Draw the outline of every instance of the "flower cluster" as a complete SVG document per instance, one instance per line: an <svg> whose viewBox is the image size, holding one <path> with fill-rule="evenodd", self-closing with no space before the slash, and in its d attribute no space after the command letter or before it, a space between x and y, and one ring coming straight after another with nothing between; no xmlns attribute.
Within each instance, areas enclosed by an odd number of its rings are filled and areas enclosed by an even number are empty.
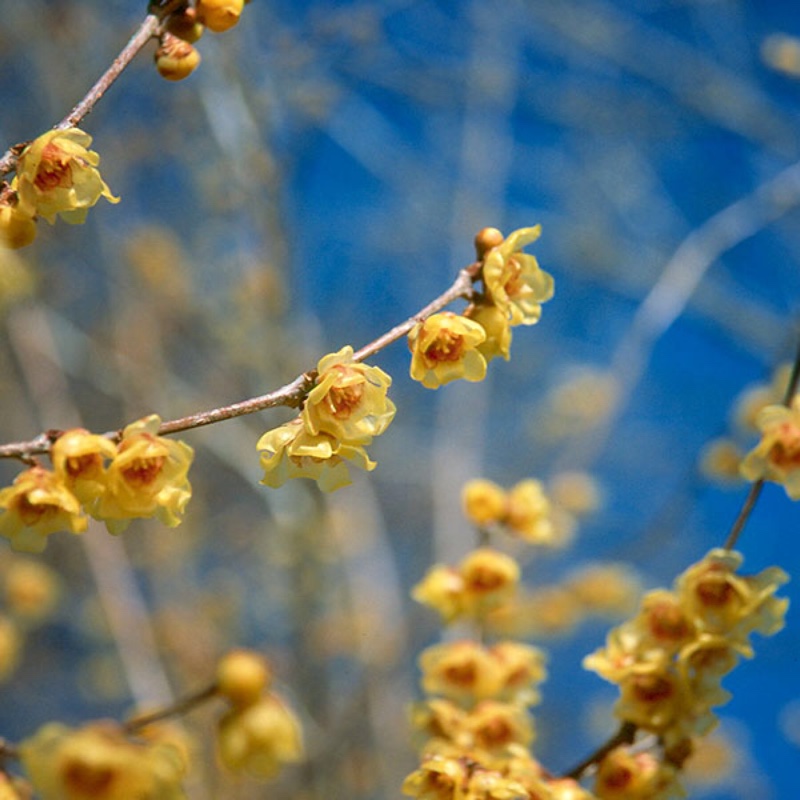
<svg viewBox="0 0 800 800"><path fill-rule="evenodd" d="M183 800L185 795L180 784L188 766L181 750L168 742L131 740L118 724L111 722L93 722L75 730L58 723L50 723L44 726L32 737L22 742L19 748L22 763L31 782L42 800L131 800Z"/></svg>
<svg viewBox="0 0 800 800"><path fill-rule="evenodd" d="M541 483L533 479L527 479L518 483L509 490L505 490L494 482L483 479L474 479L465 484L462 493L462 504L466 517L479 528L486 529L500 526L511 535L530 544L541 545L557 545L563 542L552 519L552 507Z"/></svg>
<svg viewBox="0 0 800 800"><path fill-rule="evenodd" d="M166 21L166 30L160 35L159 46L154 56L157 71L166 79L175 81L184 79L196 69L200 62L200 55L194 45L207 29L213 32L224 32L237 24L247 0L196 0L193 6L186 5L173 12Z"/></svg>
<svg viewBox="0 0 800 800"><path fill-rule="evenodd" d="M522 248L537 239L540 233L539 226L517 230L505 239L497 229L488 228L481 231L475 239L481 265L480 276L484 289L462 315L446 312L435 314L416 324L409 333L408 341L412 356L410 376L432 390L459 378L478 382L485 377L488 361L497 356L510 359L511 327L520 324L530 325L537 322L541 313L541 304L553 297L553 278L539 267L535 257L522 252Z"/></svg>
<svg viewBox="0 0 800 800"><path fill-rule="evenodd" d="M754 631L770 636L781 628L788 601L774 596L778 587L789 579L783 571L774 567L752 576L737 575L742 559L738 553L716 548L679 576L672 591L660 589L645 594L636 617L609 632L606 645L584 659L584 665L620 687L620 698L614 711L622 721L657 735L668 752L677 753L690 748L691 737L707 734L717 723L711 708L726 702L730 695L720 686L721 678L736 665L740 657L754 655L748 637ZM641 794L601 794L601 797L650 798L644 790Z"/></svg>
<svg viewBox="0 0 800 800"><path fill-rule="evenodd" d="M178 525L192 492L187 475L194 454L189 445L156 435L161 421L156 414L127 425L118 444L114 445L108 438L80 429L68 430L55 441L51 453L54 470L35 465L19 475L12 486L0 491L0 535L9 539L14 550L42 552L49 534L62 530L78 533L85 531L88 524L87 514L104 522L110 533L121 533L133 518L157 517L170 528Z"/></svg>
<svg viewBox="0 0 800 800"><path fill-rule="evenodd" d="M102 197L115 204L120 199L113 196L97 169L100 159L97 153L88 149L93 137L76 128L63 130L51 130L32 141L20 154L8 196L0 205L0 242L13 249L32 243L36 233L35 220L40 217L53 224L57 215L69 223L84 223L88 210Z"/></svg>
<svg viewBox="0 0 800 800"><path fill-rule="evenodd" d="M225 767L233 772L247 774L257 778L267 779L275 776L284 764L301 761L304 752L300 725L295 715L283 699L270 690L271 675L267 662L256 653L237 649L221 659L217 669L217 693L229 702L230 708L220 719L217 729L217 749L220 760Z"/></svg>
<svg viewBox="0 0 800 800"><path fill-rule="evenodd" d="M371 471L376 465L363 449L388 427L395 415L395 406L386 395L392 379L379 368L353 361L353 348L349 344L336 353L327 355L318 362L316 384L308 395L300 416L285 424L264 434L256 445L261 454L260 461L265 473L262 484L278 488L289 479L301 477L316 480L322 490L331 491L351 483L347 462Z"/></svg>

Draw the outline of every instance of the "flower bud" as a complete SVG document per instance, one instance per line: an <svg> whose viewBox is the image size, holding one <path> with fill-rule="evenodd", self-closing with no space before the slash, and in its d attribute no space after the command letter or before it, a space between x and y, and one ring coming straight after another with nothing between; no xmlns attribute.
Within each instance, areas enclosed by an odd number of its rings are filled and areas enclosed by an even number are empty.
<svg viewBox="0 0 800 800"><path fill-rule="evenodd" d="M225 655L220 661L217 668L217 681L219 693L239 709L255 704L260 698L270 681L270 672L269 667L265 659L257 653L247 650L235 650Z"/></svg>
<svg viewBox="0 0 800 800"><path fill-rule="evenodd" d="M198 20L214 32L223 32L236 25L244 7L244 0L197 0L196 7Z"/></svg>
<svg viewBox="0 0 800 800"><path fill-rule="evenodd" d="M501 231L496 228L490 227L485 227L476 234L474 242L478 259L482 259L486 254L490 250L494 247L499 245L504 241L504 237Z"/></svg>
<svg viewBox="0 0 800 800"><path fill-rule="evenodd" d="M161 38L160 45L154 56L157 69L164 79L175 81L181 80L187 77L196 69L200 62L200 54L192 44L170 33L165 33Z"/></svg>
<svg viewBox="0 0 800 800"><path fill-rule="evenodd" d="M166 27L169 32L182 40L191 44L199 40L204 32L204 26L197 18L196 10L192 8L187 8L182 11L174 13L169 17Z"/></svg>

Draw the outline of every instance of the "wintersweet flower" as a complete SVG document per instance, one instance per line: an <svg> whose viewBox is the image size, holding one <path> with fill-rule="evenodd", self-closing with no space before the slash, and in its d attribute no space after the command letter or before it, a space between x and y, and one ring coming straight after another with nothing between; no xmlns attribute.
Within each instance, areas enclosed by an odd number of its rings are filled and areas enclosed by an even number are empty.
<svg viewBox="0 0 800 800"><path fill-rule="evenodd" d="M352 483L348 468L348 461L361 469L372 471L377 463L371 460L362 446L344 444L328 434L322 433L315 435L306 432L303 418L299 417L262 435L256 446L260 454L260 462L265 474L260 483L276 489L288 480L296 478L308 478L316 481L321 490L330 492Z"/></svg>
<svg viewBox="0 0 800 800"><path fill-rule="evenodd" d="M534 740L534 726L529 716L520 704L489 700L485 700L478 703L465 717L463 725L469 739L469 746L491 753L508 750L510 745L515 744L526 746Z"/></svg>
<svg viewBox="0 0 800 800"><path fill-rule="evenodd" d="M191 496L191 488L187 476L193 457L193 449L183 442L170 440L157 434L161 421L157 415L150 415L127 426L106 473L106 489L89 508L92 516L105 522L109 532L116 534L126 529L131 519L157 516L166 526L175 527L181 522L181 516Z"/></svg>
<svg viewBox="0 0 800 800"><path fill-rule="evenodd" d="M510 360L510 348L512 340L512 333L508 315L495 305L484 303L476 303L468 308L464 313L465 317L481 325L485 333L486 339L477 346L478 351L483 355L487 363L496 357L501 357L506 361Z"/></svg>
<svg viewBox="0 0 800 800"><path fill-rule="evenodd" d="M471 640L459 640L434 645L424 650L419 657L419 662L422 673L421 686L427 694L441 696L456 701L467 707L471 707L477 700L493 698L498 695L502 688L504 680L504 672L502 667L487 648Z"/></svg>
<svg viewBox="0 0 800 800"><path fill-rule="evenodd" d="M462 505L465 515L470 522L479 527L490 526L501 522L506 515L506 493L504 489L492 481L481 479L474 479L467 482L462 489Z"/></svg>
<svg viewBox="0 0 800 800"><path fill-rule="evenodd" d="M761 440L753 450L746 455L740 466L741 475L748 480L753 481L761 479L782 484L789 497L795 500L800 499L800 395L795 395L790 407L779 405L768 405L757 414L756 423L761 432Z"/></svg>
<svg viewBox="0 0 800 800"><path fill-rule="evenodd" d="M520 575L519 565L513 558L492 548L485 547L476 549L469 553L460 564L458 570L463 582L463 607L467 614L480 617L509 599L516 590Z"/></svg>
<svg viewBox="0 0 800 800"><path fill-rule="evenodd" d="M486 333L479 323L451 312L443 312L433 315L415 325L409 333L408 340L412 356L410 376L427 388L434 389L459 378L474 382L482 380L485 376L487 367L486 360L477 348L486 338Z"/></svg>
<svg viewBox="0 0 800 800"><path fill-rule="evenodd" d="M86 530L88 523L77 498L69 490L57 474L38 466L29 469L17 476L12 486L0 491L0 508L6 509L0 517L0 535L10 540L13 549L28 552L42 552L45 546L47 536L63 529L77 534Z"/></svg>
<svg viewBox="0 0 800 800"><path fill-rule="evenodd" d="M25 148L19 158L12 187L17 193L19 210L30 216L40 216L53 224L58 213L67 223L83 223L89 208L95 205L101 196L113 203L119 202L119 198L113 196L97 169L100 159L97 153L88 149L92 141L91 136L76 128L65 130L51 130L37 138Z"/></svg>
<svg viewBox="0 0 800 800"><path fill-rule="evenodd" d="M75 429L64 432L55 442L51 451L51 457L56 473L68 488L82 503L87 504L97 499L106 490L106 469L105 462L115 457L117 450L114 444L106 437L94 434L84 429Z"/></svg>
<svg viewBox="0 0 800 800"><path fill-rule="evenodd" d="M505 523L510 532L528 543L538 545L553 545L559 542L550 516L551 506L541 483L533 479L527 479L518 483L508 491Z"/></svg>
<svg viewBox="0 0 800 800"><path fill-rule="evenodd" d="M276 694L267 694L254 704L228 712L220 720L217 733L217 747L220 760L225 767L233 772L244 773L254 777L265 779L274 777L284 765L302 760L304 752L300 723L289 707Z"/></svg>
<svg viewBox="0 0 800 800"><path fill-rule="evenodd" d="M675 767L664 763L651 753L647 752L634 753L625 747L618 747L607 754L600 762L595 779L594 791L599 800L669 800L684 794L677 781L677 773Z"/></svg>
<svg viewBox="0 0 800 800"><path fill-rule="evenodd" d="M440 613L445 623L453 621L464 613L464 581L458 569L441 564L432 566L423 579L411 590L411 595L414 600L435 610Z"/></svg>
<svg viewBox="0 0 800 800"><path fill-rule="evenodd" d="M541 227L537 226L520 229L514 232L487 253L484 259L482 273L486 291L493 304L505 313L511 325L531 325L537 323L541 315L541 303L552 298L554 291L553 277L541 269L535 257L522 252L522 248L539 238Z"/></svg>
<svg viewBox="0 0 800 800"><path fill-rule="evenodd" d="M44 726L32 737L22 742L19 748L23 765L41 800L132 800L182 800L185 796L180 784L187 765L178 749L167 743L147 743L128 739L119 726L110 722L95 722L78 729L71 729L59 723L50 723Z"/></svg>
<svg viewBox="0 0 800 800"><path fill-rule="evenodd" d="M432 754L423 758L420 767L404 779L402 787L403 794L422 800L467 800L464 790L469 774L465 759L436 754Z"/></svg>
<svg viewBox="0 0 800 800"><path fill-rule="evenodd" d="M349 445L369 444L372 438L383 433L394 417L396 408L386 395L392 379L380 368L353 361L353 348L347 345L336 353L327 355L319 361L317 369L318 375L315 386L308 395L301 415L307 432L313 435L325 433Z"/></svg>
<svg viewBox="0 0 800 800"><path fill-rule="evenodd" d="M750 632L757 631L763 635L772 635L783 627L788 600L776 598L774 594L780 586L788 581L786 573L778 567L771 567L754 576L740 576L735 573L744 559L739 553L717 548L711 551L702 560L685 571L676 582L676 589L687 611L702 631L726 635L730 640L745 639Z"/></svg>

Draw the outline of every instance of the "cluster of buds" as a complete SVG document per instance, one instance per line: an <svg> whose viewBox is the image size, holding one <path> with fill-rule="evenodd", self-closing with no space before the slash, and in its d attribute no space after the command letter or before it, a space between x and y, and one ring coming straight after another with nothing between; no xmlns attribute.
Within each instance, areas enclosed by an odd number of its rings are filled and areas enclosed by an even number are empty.
<svg viewBox="0 0 800 800"><path fill-rule="evenodd" d="M188 755L185 749L155 727L145 734L132 739L118 722L98 721L74 729L55 722L46 724L36 734L22 742L19 747L20 759L29 780L41 800L124 800L131 797L146 800L183 800L185 796L182 786L182 780L188 768Z"/></svg>
<svg viewBox="0 0 800 800"><path fill-rule="evenodd" d="M409 334L408 341L412 356L410 372L412 378L433 390L460 377L469 381L480 381L486 376L487 362L498 356L510 359L511 326L536 324L541 316L541 304L553 296L553 278L540 268L534 256L522 252L522 248L539 237L540 226L517 230L505 239L498 229L485 228L476 235L476 247L481 265L479 276L484 286L462 316L448 311L435 314L416 324Z"/></svg>
<svg viewBox="0 0 800 800"><path fill-rule="evenodd" d="M258 441L257 448L261 453L260 461L265 473L262 483L271 487L279 487L289 479L300 477L315 479L322 490L331 491L351 483L347 462L371 471L376 466L364 448L386 429L395 416L395 406L386 395L392 379L379 368L354 361L354 349L348 345L337 352L325 356L318 362L315 386L307 396L301 414L286 424L266 432Z"/></svg>
<svg viewBox="0 0 800 800"><path fill-rule="evenodd" d="M691 752L691 738L707 734L718 722L711 709L726 702L730 695L720 686L722 677L734 668L741 656L753 657L749 636L754 631L770 636L782 628L788 601L774 597L777 588L789 579L777 566L750 577L736 574L743 558L737 553L717 548L678 577L673 590L655 590L645 594L636 617L609 632L606 645L584 659L584 666L619 686L621 695L614 712L624 723L657 736L664 749L666 762L679 767ZM599 797L633 800L662 796L648 793L653 786L642 778L642 793L614 793L608 788ZM638 785L634 765L639 762L644 770L652 767L634 760L626 763L632 785ZM653 781L665 779L663 773Z"/></svg>
<svg viewBox="0 0 800 800"><path fill-rule="evenodd" d="M113 196L97 169L100 159L97 153L88 149L93 138L76 127L64 130L51 130L35 139L23 149L17 161L15 178L0 191L0 245L13 249L25 247L35 239L37 218L43 218L53 225L57 215L70 224L83 223L89 209L102 197L115 204L120 199Z"/></svg>
<svg viewBox="0 0 800 800"><path fill-rule="evenodd" d="M224 656L218 664L216 686L218 695L230 703L230 708L220 719L217 729L217 749L221 763L229 770L263 779L273 778L284 764L301 761L304 753L300 723L288 704L271 689L271 671L268 664L259 654L245 650L236 650Z"/></svg>
<svg viewBox="0 0 800 800"><path fill-rule="evenodd" d="M19 475L11 486L0 490L0 535L8 539L15 550L41 553L49 535L62 529L81 534L88 526L87 514L105 523L110 533L121 533L133 518L157 517L169 527L177 526L191 494L188 473L194 451L184 443L157 436L160 420L157 415L151 415L126 426L117 445L107 438L81 429L68 430L56 440L51 450L52 470L35 465Z"/></svg>
<svg viewBox="0 0 800 800"><path fill-rule="evenodd" d="M175 81L184 79L196 69L200 62L200 55L194 43L198 41L206 29L217 33L226 31L237 24L247 0L195 0L194 5L187 4L173 12L166 21L165 29L159 39L159 46L154 57L157 70L162 77Z"/></svg>

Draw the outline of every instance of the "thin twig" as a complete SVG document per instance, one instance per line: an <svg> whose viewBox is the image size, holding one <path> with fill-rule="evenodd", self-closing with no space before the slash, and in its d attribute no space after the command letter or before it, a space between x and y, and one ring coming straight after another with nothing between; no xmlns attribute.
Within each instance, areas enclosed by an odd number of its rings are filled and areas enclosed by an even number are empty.
<svg viewBox="0 0 800 800"><path fill-rule="evenodd" d="M315 370L303 373L289 383L272 392L224 406L163 422L159 429L159 434L166 435L180 432L254 413L278 406L299 407L313 386L316 376ZM406 321L396 326L359 350L354 355L354 360L361 361L377 353L409 332L416 323L427 318L459 298L469 299L472 295L472 285L479 275L481 263L477 262L460 271L454 283L443 293ZM40 434L31 440L0 445L0 458L14 458L30 463L34 456L47 454L61 432L52 430ZM119 431L105 434L113 440L119 440Z"/></svg>
<svg viewBox="0 0 800 800"><path fill-rule="evenodd" d="M123 727L126 733L133 734L137 732L148 725L185 714L214 697L218 695L218 686L215 682L198 691L180 698L168 706L154 711L136 716L126 722Z"/></svg>
<svg viewBox="0 0 800 800"><path fill-rule="evenodd" d="M723 548L729 551L735 547L739 537L753 510L761 493L765 482L764 478L759 478L752 485L724 543ZM800 341L799 343L791 374L783 400L783 405L790 407L800 382Z"/></svg>
<svg viewBox="0 0 800 800"><path fill-rule="evenodd" d="M162 23L166 16L179 6L183 0L171 0L159 8L153 8L119 54L108 68L79 102L61 121L53 127L57 130L63 130L75 127L87 116L109 88L148 42L159 34ZM6 174L14 169L20 155L28 142L23 142L10 147L0 160L0 175Z"/></svg>

